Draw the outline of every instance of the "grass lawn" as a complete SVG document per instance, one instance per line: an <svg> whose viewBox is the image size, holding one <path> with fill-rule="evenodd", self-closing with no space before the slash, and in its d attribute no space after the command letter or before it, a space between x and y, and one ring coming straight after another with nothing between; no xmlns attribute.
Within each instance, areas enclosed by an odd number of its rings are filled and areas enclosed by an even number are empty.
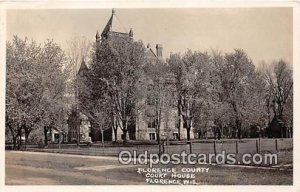
<svg viewBox="0 0 300 192"><path fill-rule="evenodd" d="M6 152L6 183L10 184L14 184L14 180L18 180L19 184L45 184L43 183L35 182L43 179L48 182L46 184L69 184L73 185L108 184L119 184L123 185L130 184L138 184L145 185L147 184L145 174L147 173L138 173L137 170L142 167L147 168L146 166L133 166L135 165L126 166L120 165L116 158L112 157L107 157L95 158L72 155L67 156L54 154L48 155L42 155L39 153L20 153ZM157 165L154 167L175 167L180 174L182 168L195 168L200 167L209 168L209 172L195 173L195 180L197 184L204 185L293 185L293 174L292 170L274 170L254 168L235 167L207 165ZM32 173L26 171L37 171L41 171ZM16 170L22 174L16 174ZM31 183L34 179L35 183Z"/></svg>

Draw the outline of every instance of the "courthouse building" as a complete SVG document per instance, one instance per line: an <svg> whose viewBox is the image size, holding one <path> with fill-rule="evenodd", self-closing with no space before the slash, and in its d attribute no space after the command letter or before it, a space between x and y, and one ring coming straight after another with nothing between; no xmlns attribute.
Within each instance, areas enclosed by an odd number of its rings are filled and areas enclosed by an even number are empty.
<svg viewBox="0 0 300 192"><path fill-rule="evenodd" d="M151 110L153 107L151 103L146 102L147 99L145 99L146 105L145 109L138 111L137 116L134 121L128 129L128 140L157 140L157 132L155 128L155 119L147 114L147 111ZM161 124L160 128L160 132L161 138L177 140L179 135L177 122L181 122L180 129L180 135L181 139L186 139L187 135L183 120L178 121L178 116L176 107L173 109L169 110L168 114L161 114L165 117L168 116L167 118L163 118ZM114 10L112 10L112 14L110 18L104 28L100 35L98 30L96 33L96 42L101 44L101 40L113 37L124 38L131 38L133 41L133 31L131 27L128 32L126 29L121 23L119 18ZM148 43L146 50L146 58L149 62L159 60L163 61L162 56L162 52L163 46L160 44L156 44L154 51ZM104 131L104 140L115 140L115 136L119 140L121 140L123 132L119 128L116 135L114 135L113 127L111 129ZM101 138L101 131L91 128L91 134L92 141L99 141ZM87 67L84 62L80 68L81 70L87 70ZM193 130L191 130L191 138L194 138ZM84 71L79 70L79 74ZM73 129L71 125L70 130Z"/></svg>

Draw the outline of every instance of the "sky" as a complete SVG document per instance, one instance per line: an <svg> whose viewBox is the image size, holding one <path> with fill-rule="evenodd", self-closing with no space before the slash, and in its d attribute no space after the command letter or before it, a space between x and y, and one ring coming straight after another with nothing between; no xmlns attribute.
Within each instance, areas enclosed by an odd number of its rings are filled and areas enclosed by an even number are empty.
<svg viewBox="0 0 300 192"><path fill-rule="evenodd" d="M163 57L168 58L171 53L184 53L189 49L193 50L208 51L215 49L222 51L224 53L230 53L236 48L243 49L253 61L255 65L263 61L270 62L274 60L283 59L292 64L293 60L293 15L292 8L198 8L192 9L188 8L176 9L146 9L115 9L116 14L123 26L128 30L132 27L135 40L142 40L146 46L148 42L155 51L155 44L163 44ZM67 46L67 41L72 39L77 36L83 36L95 42L95 35L97 30L101 33L110 17L112 13L112 9L54 9L36 10L7 10L7 40L11 41L14 35L16 35L22 38L27 37L41 43L47 39L52 39L57 43L61 45L64 50Z"/></svg>

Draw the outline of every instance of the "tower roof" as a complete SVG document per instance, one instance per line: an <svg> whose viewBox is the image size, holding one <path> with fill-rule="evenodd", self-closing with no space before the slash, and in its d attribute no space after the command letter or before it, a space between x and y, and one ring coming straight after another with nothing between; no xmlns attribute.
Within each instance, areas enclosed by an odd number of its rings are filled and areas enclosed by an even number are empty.
<svg viewBox="0 0 300 192"><path fill-rule="evenodd" d="M106 36L109 32L113 31L111 32L123 33L128 34L128 31L127 30L121 22L117 16L115 11L113 8L112 13L112 14L103 31L101 35L102 36Z"/></svg>
<svg viewBox="0 0 300 192"><path fill-rule="evenodd" d="M88 68L84 60L82 60L78 73L80 75L85 75L88 70Z"/></svg>

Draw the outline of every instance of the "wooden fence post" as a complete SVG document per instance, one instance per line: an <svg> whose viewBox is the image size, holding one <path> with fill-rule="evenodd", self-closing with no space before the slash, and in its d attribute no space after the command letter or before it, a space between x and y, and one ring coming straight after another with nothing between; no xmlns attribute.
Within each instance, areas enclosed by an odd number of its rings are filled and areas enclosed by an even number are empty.
<svg viewBox="0 0 300 192"><path fill-rule="evenodd" d="M216 154L216 141L215 139L213 145L214 143L214 154Z"/></svg>
<svg viewBox="0 0 300 192"><path fill-rule="evenodd" d="M258 153L261 153L261 138L259 136L258 143Z"/></svg>
<svg viewBox="0 0 300 192"><path fill-rule="evenodd" d="M101 131L101 137L102 149L103 155L105 153L104 146L104 133L103 129L99 130Z"/></svg>
<svg viewBox="0 0 300 192"><path fill-rule="evenodd" d="M278 141L276 137L275 142L275 147L277 153L278 151Z"/></svg>
<svg viewBox="0 0 300 192"><path fill-rule="evenodd" d="M256 144L256 152L259 153L259 151L258 140L257 139L255 140Z"/></svg>
<svg viewBox="0 0 300 192"><path fill-rule="evenodd" d="M221 152L223 152L224 151L223 142L222 140L221 142Z"/></svg>
<svg viewBox="0 0 300 192"><path fill-rule="evenodd" d="M190 152L191 155L192 153L192 141L188 141Z"/></svg>
<svg viewBox="0 0 300 192"><path fill-rule="evenodd" d="M238 154L238 140L236 140L236 154Z"/></svg>

